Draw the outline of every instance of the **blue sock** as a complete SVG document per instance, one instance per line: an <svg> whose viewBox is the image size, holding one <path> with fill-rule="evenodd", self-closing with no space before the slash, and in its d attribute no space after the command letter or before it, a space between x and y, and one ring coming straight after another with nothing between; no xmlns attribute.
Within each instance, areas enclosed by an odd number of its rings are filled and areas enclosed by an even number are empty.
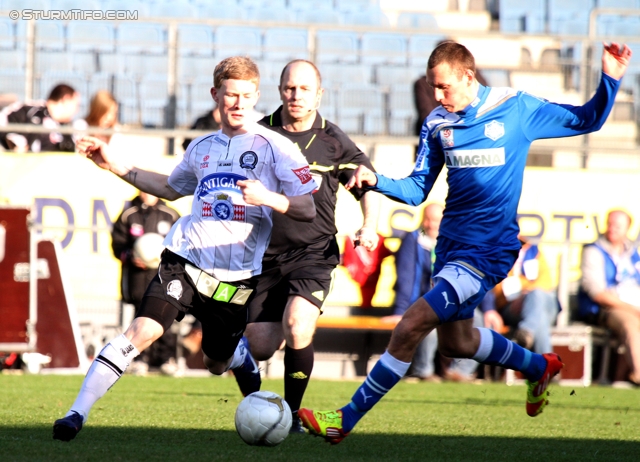
<svg viewBox="0 0 640 462"><path fill-rule="evenodd" d="M393 371L384 364L382 357L375 365L363 383L352 397L352 401L341 409L343 414L343 431L350 432L360 419L400 380L402 376Z"/></svg>
<svg viewBox="0 0 640 462"><path fill-rule="evenodd" d="M481 339L479 348L473 359L485 364L496 365L522 372L527 379L533 382L539 380L542 376L547 366L547 362L542 355L527 350L497 333L489 329L483 328L477 328L481 334Z"/></svg>

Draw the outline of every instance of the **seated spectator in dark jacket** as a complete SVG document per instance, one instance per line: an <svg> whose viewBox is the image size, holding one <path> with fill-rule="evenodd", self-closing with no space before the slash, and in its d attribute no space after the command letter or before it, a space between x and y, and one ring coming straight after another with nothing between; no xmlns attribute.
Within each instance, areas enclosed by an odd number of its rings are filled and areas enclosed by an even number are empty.
<svg viewBox="0 0 640 462"><path fill-rule="evenodd" d="M40 125L46 128L55 129L63 125L71 123L79 108L80 96L76 90L67 84L58 84L51 91L46 101L39 104L29 105L22 103L15 103L5 108L0 114L0 125L15 124L27 124ZM47 133L20 133L0 132L0 143L4 149L19 152L45 152L49 151L56 152L71 152L76 151L72 135L68 134L63 135L54 131Z"/></svg>
<svg viewBox="0 0 640 462"><path fill-rule="evenodd" d="M209 111L197 119L189 129L196 130L208 130L212 132L217 131L220 127L220 117L217 105L213 110ZM184 139L182 146L185 151L192 140L192 139Z"/></svg>

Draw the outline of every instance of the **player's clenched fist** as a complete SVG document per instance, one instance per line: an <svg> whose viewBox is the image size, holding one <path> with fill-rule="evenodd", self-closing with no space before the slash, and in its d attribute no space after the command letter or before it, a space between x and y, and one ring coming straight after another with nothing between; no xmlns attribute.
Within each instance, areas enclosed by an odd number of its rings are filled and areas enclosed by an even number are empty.
<svg viewBox="0 0 640 462"><path fill-rule="evenodd" d="M355 171L354 174L346 185L346 189L348 190L354 187L362 188L364 186L375 186L377 183L377 178L375 174L371 170L361 164Z"/></svg>
<svg viewBox="0 0 640 462"><path fill-rule="evenodd" d="M240 188L243 194L243 200L248 204L257 206L266 204L266 197L271 194L260 181L247 179L248 180L241 180L236 183Z"/></svg>

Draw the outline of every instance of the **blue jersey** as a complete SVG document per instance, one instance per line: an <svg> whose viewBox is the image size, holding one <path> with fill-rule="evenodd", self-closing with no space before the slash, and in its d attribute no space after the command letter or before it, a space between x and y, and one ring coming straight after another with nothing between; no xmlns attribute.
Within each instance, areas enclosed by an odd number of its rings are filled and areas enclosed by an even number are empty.
<svg viewBox="0 0 640 462"><path fill-rule="evenodd" d="M554 103L511 88L493 88L480 85L478 94L474 101L462 111L450 113L440 106L432 111L423 124L415 170L407 178L395 180L377 174L378 182L373 189L399 202L416 205L425 201L443 167L448 167L447 182L449 187L443 219L440 228L440 234L458 242L475 245L489 245L512 249L521 248L518 239L517 209L522 187L524 169L530 144L536 139L566 137L598 131L604 123L613 105L620 82L603 73L601 82L593 98L582 107Z"/></svg>

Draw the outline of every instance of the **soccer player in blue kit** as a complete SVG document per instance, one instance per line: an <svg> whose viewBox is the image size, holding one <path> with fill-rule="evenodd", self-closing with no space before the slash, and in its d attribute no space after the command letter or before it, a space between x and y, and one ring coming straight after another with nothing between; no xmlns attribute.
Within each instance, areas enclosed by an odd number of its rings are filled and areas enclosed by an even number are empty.
<svg viewBox="0 0 640 462"><path fill-rule="evenodd" d="M409 308L394 330L387 349L345 407L330 411L299 410L299 416L310 433L336 444L343 440L361 419L407 372L417 345L435 326L440 326L440 350L445 356L474 359L484 364L497 365L522 372L527 380L526 411L533 418L548 404L548 384L564 365L555 353L540 354L532 353L491 330L473 327L473 312L486 293L505 277L517 258L519 249L517 213L528 149L534 139L574 136L599 130L608 116L631 55L630 48L613 43L604 47L602 58L602 78L594 97L583 106L556 104L510 88L493 88L480 85L475 78L474 56L462 45L449 41L435 48L428 61L427 79L440 105L424 120L415 169L407 178L393 180L360 166L346 187L368 187L397 201L415 205L425 201L443 166L447 166L448 195L437 244L432 289Z"/></svg>

